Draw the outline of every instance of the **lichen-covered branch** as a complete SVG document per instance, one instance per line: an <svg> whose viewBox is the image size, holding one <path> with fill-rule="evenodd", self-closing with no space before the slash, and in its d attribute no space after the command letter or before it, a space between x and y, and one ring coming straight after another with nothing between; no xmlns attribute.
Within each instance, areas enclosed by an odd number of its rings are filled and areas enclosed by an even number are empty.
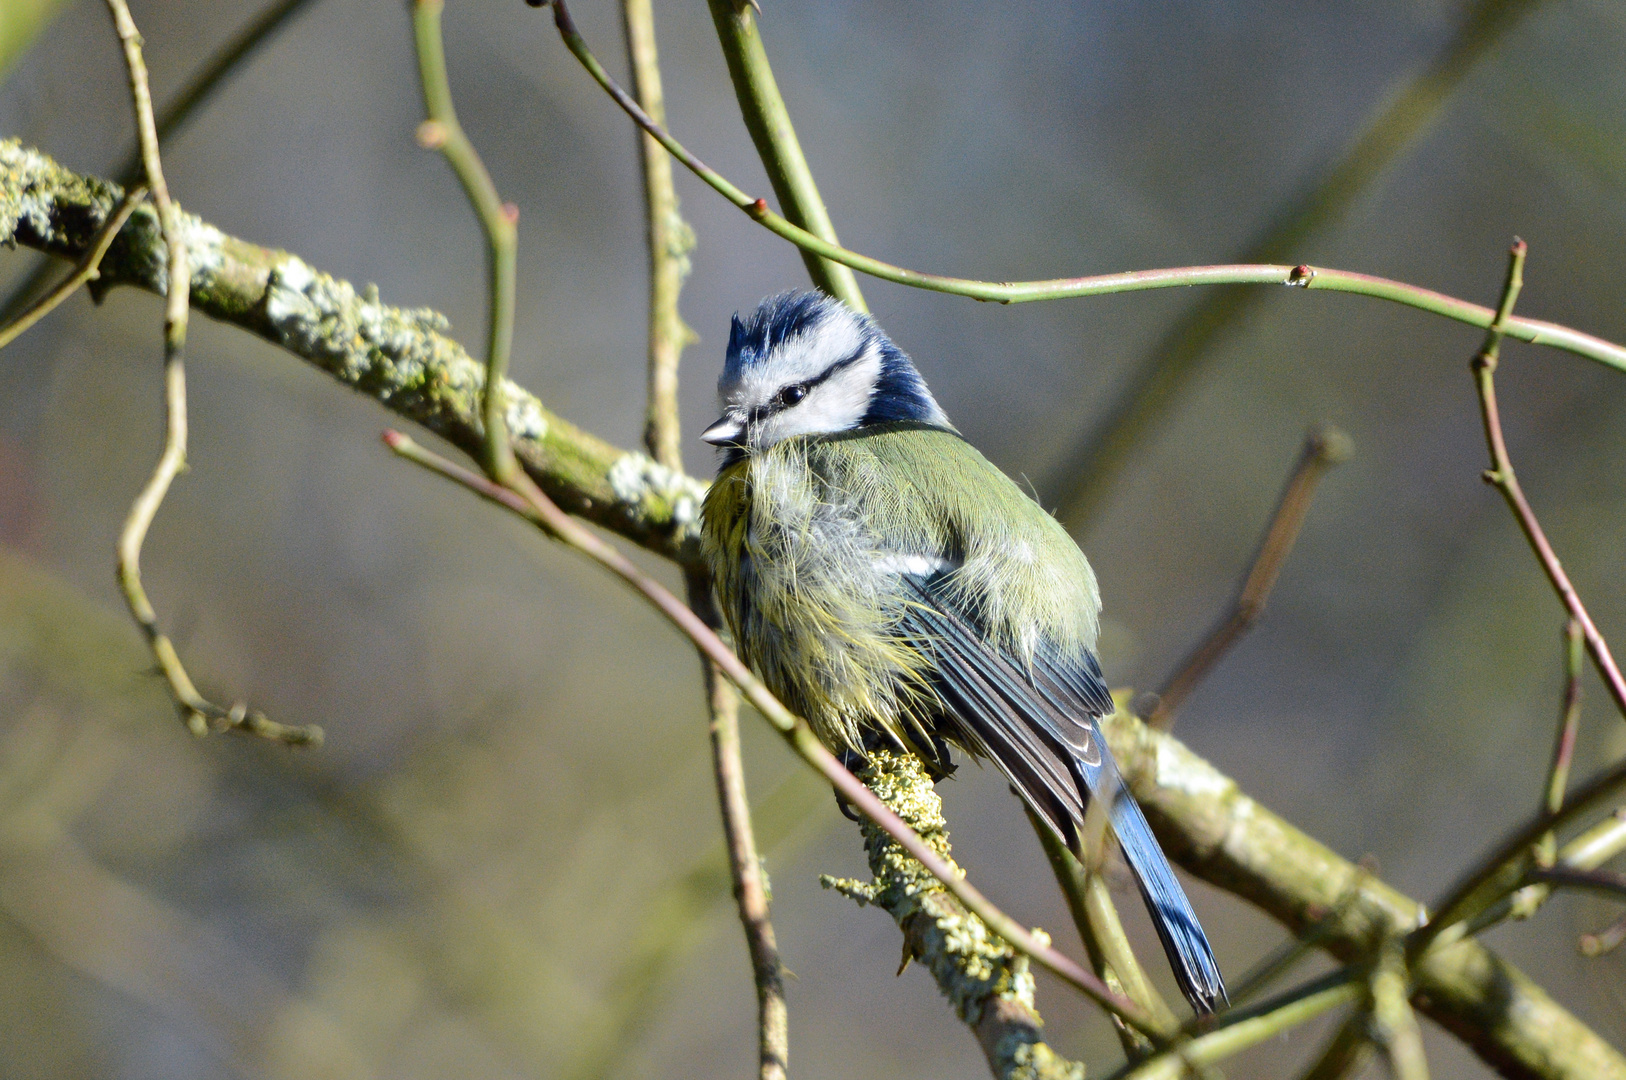
<svg viewBox="0 0 1626 1080"><path fill-rule="evenodd" d="M823 883L864 904L873 904L891 914L904 934L904 957L926 966L963 1021L973 1030L998 1080L1083 1080L1084 1066L1059 1057L1041 1038L1043 1023L1033 1004L1034 982L1027 959L995 935L886 833L867 821L861 825L874 882L824 877ZM912 755L877 750L858 775L884 803L913 828L945 861L952 858L940 801L920 761Z"/></svg>
<svg viewBox="0 0 1626 1080"><path fill-rule="evenodd" d="M1298 934L1316 928L1329 952L1346 961L1362 954L1386 927L1416 926L1421 918L1421 906L1297 829L1243 793L1233 782L1170 735L1156 732L1122 710L1101 723L1111 749L1168 854L1198 876L1253 903ZM1474 939L1466 939L1432 950L1414 969L1414 1004L1506 1076L1550 1080L1626 1080L1626 1058L1511 965Z"/></svg>
<svg viewBox="0 0 1626 1080"><path fill-rule="evenodd" d="M314 269L294 255L230 237L192 215L179 215L191 263L192 308L274 343L477 457L484 443L481 409L484 370L449 334L445 318L430 309L403 309L383 304L372 286L362 290ZM643 454L621 450L555 416L524 389L509 383L507 420L513 448L528 473L561 507L686 565L698 562L698 513L704 485L658 465ZM15 140L0 141L0 243L22 245L70 260L80 258L124 195L119 185L77 174ZM94 288L99 295L115 285L129 285L162 294L167 262L156 214L139 206L104 258Z"/></svg>

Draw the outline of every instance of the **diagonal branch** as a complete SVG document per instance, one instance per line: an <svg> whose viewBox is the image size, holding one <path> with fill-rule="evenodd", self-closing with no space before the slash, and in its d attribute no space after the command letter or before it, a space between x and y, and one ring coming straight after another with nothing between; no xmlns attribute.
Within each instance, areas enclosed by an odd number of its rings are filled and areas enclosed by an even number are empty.
<svg viewBox="0 0 1626 1080"><path fill-rule="evenodd" d="M1354 450L1350 437L1331 425L1321 425L1308 432L1296 465L1282 493L1255 558L1234 599L1230 610L1211 630L1159 692L1157 704L1146 721L1154 727L1166 730L1173 722L1175 711L1232 647L1258 620L1301 530L1319 481L1329 469L1346 460Z"/></svg>
<svg viewBox="0 0 1626 1080"><path fill-rule="evenodd" d="M179 213L181 229L193 258L192 304L195 309L277 345L477 457L484 441L481 413L484 371L449 334L447 320L434 310L397 308L382 303L375 289L361 290L312 268L296 256L231 237L185 213ZM507 423L515 451L532 478L564 508L686 566L698 563L698 513L705 486L637 454L612 446L547 410L534 396L509 383ZM0 239L69 259L81 258L124 195L117 185L77 174L13 140L0 140ZM165 281L163 246L155 212L141 205L111 247L91 288L99 295L116 285L129 285L162 295Z"/></svg>

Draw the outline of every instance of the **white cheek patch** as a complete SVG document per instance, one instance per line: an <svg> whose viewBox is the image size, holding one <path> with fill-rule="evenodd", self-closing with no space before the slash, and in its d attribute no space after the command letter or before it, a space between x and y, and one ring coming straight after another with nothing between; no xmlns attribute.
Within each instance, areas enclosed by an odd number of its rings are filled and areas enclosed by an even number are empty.
<svg viewBox="0 0 1626 1080"><path fill-rule="evenodd" d="M801 403L776 414L762 422L753 440L763 449L791 436L810 434L825 434L845 431L857 426L869 410L872 395L881 370L881 361L878 349L872 347L865 355L835 372L812 388ZM778 387L792 380L780 378Z"/></svg>

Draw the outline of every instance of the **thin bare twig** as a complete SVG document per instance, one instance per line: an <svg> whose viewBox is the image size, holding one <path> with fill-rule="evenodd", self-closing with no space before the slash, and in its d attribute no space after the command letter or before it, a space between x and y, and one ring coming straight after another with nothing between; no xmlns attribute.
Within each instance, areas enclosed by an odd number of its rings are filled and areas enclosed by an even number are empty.
<svg viewBox="0 0 1626 1080"><path fill-rule="evenodd" d="M1116 993L1089 972L1000 910L962 877L958 868L938 855L823 746L806 721L786 709L700 617L613 546L564 513L522 473L518 481L528 489L522 494L494 483L423 448L401 433L388 430L383 437L392 451L532 521L550 535L604 566L652 603L673 624L699 646L804 761L821 773L845 800L899 843L992 931L1082 993L1157 1040L1172 1035L1135 1003Z"/></svg>
<svg viewBox="0 0 1626 1080"><path fill-rule="evenodd" d="M1181 267L1021 282L985 281L926 273L889 264L822 239L769 209L766 199L751 197L688 151L660 125L654 123L606 71L590 51L561 0L550 0L557 28L565 44L600 85L627 114L700 179L757 222L801 249L881 279L913 287L992 302L1013 303L1111 294L1182 286L1232 284L1270 284L1356 294L1391 301L1482 328L1490 325L1496 314L1491 309L1427 289L1375 276L1304 264L1241 264ZM1626 347L1546 321L1513 317L1503 328L1508 336L1570 351L1626 372ZM543 0L526 0L534 6L544 6Z"/></svg>
<svg viewBox="0 0 1626 1080"><path fill-rule="evenodd" d="M1494 382L1501 340L1510 324L1512 308L1522 287L1522 271L1528 245L1517 239L1510 250L1508 275L1501 302L1487 332L1483 346L1471 363L1478 389L1483 422L1492 465L1483 475L1485 480L1497 488L1507 502L1549 580L1570 615L1581 626L1588 651L1619 711L1626 717L1626 684L1605 642L1560 563L1525 496L1513 469L1502 430Z"/></svg>
<svg viewBox="0 0 1626 1080"><path fill-rule="evenodd" d="M140 35L124 0L106 0L124 53L147 183L157 209L168 255L164 334L166 433L164 449L151 478L135 500L121 532L118 547L118 577L129 609L146 637L188 728L200 736L215 730L227 730L293 744L320 743L320 728L281 725L240 703L227 710L202 697L186 671L170 639L159 629L156 613L143 586L139 563L145 536L175 476L186 467L187 419L184 360L191 278L179 211L169 196L163 174Z"/></svg>
<svg viewBox="0 0 1626 1080"><path fill-rule="evenodd" d="M1527 875L1531 880L1565 888L1586 890L1609 895L1617 899L1626 899L1626 875L1601 869L1586 870L1563 866L1554 866L1547 868L1533 868Z"/></svg>
<svg viewBox="0 0 1626 1080"><path fill-rule="evenodd" d="M510 445L506 415L506 372L512 343L515 301L518 209L503 202L486 167L457 120L447 74L441 28L444 0L415 0L414 27L422 87L428 119L417 129L420 146L441 151L457 176L482 227L487 244L488 264L488 334L482 407L485 440L480 462L487 473L502 484L511 484L520 470Z"/></svg>
<svg viewBox="0 0 1626 1080"><path fill-rule="evenodd" d="M1163 731L1172 726L1175 712L1232 647L1258 620L1301 530L1320 480L1329 469L1350 458L1354 446L1346 434L1329 423L1312 428L1307 434L1299 458L1287 482L1251 566L1239 587L1228 614L1222 617L1158 692L1158 702L1145 722Z"/></svg>
<svg viewBox="0 0 1626 1080"><path fill-rule="evenodd" d="M1562 804L1567 788L1578 731L1581 701L1581 677L1585 660L1583 632L1577 620L1572 618L1566 621L1564 632L1566 677L1563 698L1548 775L1545 805L1549 813L1556 811ZM1538 845L1536 859L1539 866L1552 866L1556 859L1556 837L1549 833Z"/></svg>
<svg viewBox="0 0 1626 1080"><path fill-rule="evenodd" d="M172 135L183 127L199 107L243 61L287 24L311 0L273 0L190 76L181 89L156 113L154 125L159 146L163 147ZM51 272L51 261L43 259L0 303L0 323L21 311L29 298L39 292ZM137 185L145 174L140 140L115 174L122 186L128 188Z"/></svg>
<svg viewBox="0 0 1626 1080"><path fill-rule="evenodd" d="M648 133L638 133L644 187L650 283L648 362L648 394L644 440L653 459L670 468L682 471L682 441L677 396L679 360L685 346L699 339L681 318L678 297L691 266L688 254L696 244L693 230L681 215L673 183L671 158ZM664 124L665 108L651 0L622 0L625 33L634 86L641 106L658 123Z"/></svg>
<svg viewBox="0 0 1626 1080"><path fill-rule="evenodd" d="M711 717L710 727L714 765L734 893L749 952L758 1000L759 1080L784 1080L788 1072L788 1011L783 984L783 968L770 915L766 880L754 838L739 743L737 694L714 664L705 662L705 678Z"/></svg>
<svg viewBox="0 0 1626 1080"><path fill-rule="evenodd" d="M128 190L116 210L97 234L93 244L63 281L50 292L31 305L11 322L0 329L0 349L5 347L69 297L83 285L97 277L99 265L124 224L146 193L145 187L136 187Z"/></svg>
<svg viewBox="0 0 1626 1080"><path fill-rule="evenodd" d="M770 915L768 891L754 835L738 733L738 699L734 689L701 650L710 721L710 741L733 892L749 952L758 1001L759 1080L784 1080L788 1070L788 1009L784 993L782 964ZM649 135L639 132L644 187L650 282L648 334L648 391L644 443L655 461L679 474L683 473L681 424L678 402L678 369L684 346L699 339L680 317L679 296L691 266L688 255L695 242L693 230L680 215L669 156ZM651 0L623 0L622 8L627 50L639 101L648 114L664 124L664 99ZM697 568L686 575L688 605L714 630L718 623L711 601L710 578Z"/></svg>

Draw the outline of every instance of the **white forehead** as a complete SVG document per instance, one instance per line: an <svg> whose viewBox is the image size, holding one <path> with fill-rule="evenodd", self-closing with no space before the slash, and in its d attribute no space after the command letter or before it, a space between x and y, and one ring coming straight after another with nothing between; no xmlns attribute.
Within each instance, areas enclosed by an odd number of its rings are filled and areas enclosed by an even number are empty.
<svg viewBox="0 0 1626 1080"><path fill-rule="evenodd" d="M719 385L719 393L725 404L751 406L765 403L783 386L816 378L836 363L853 357L865 343L866 335L858 320L846 309L831 307L825 317L799 334L786 340L762 362L749 367L736 379Z"/></svg>

